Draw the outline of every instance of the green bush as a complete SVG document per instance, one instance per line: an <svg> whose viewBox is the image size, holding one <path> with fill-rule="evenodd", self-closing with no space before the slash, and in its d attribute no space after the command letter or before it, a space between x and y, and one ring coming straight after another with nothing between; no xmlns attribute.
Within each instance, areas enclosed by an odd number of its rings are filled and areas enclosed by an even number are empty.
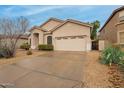
<svg viewBox="0 0 124 93"><path fill-rule="evenodd" d="M28 50L26 54L28 55L32 55L32 51Z"/></svg>
<svg viewBox="0 0 124 93"><path fill-rule="evenodd" d="M40 44L42 45L38 45L38 49L41 50L45 50L52 51L53 49L53 45L47 44L49 45L45 44Z"/></svg>
<svg viewBox="0 0 124 93"><path fill-rule="evenodd" d="M122 52L119 46L117 46L113 45L115 46L110 46L106 48L102 51L101 57L101 61L102 63L111 65L112 63L117 64L122 64L123 63L124 53L124 52Z"/></svg>
<svg viewBox="0 0 124 93"><path fill-rule="evenodd" d="M28 43L24 43L19 47L22 49L29 50L30 46Z"/></svg>

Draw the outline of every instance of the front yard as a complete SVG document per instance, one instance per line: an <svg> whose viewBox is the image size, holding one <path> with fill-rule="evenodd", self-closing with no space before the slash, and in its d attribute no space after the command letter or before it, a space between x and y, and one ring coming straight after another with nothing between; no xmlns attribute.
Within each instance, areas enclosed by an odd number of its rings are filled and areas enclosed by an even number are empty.
<svg viewBox="0 0 124 93"><path fill-rule="evenodd" d="M23 59L37 56L42 54L45 53L40 51L34 50L32 55L27 55L26 53L28 52L22 49L18 49L16 53L16 56L12 58L7 58L9 59L5 58L0 58L0 65L6 64L10 64L20 61L18 60L23 60Z"/></svg>
<svg viewBox="0 0 124 93"><path fill-rule="evenodd" d="M16 57L8 59L0 59L0 66L1 64L0 73L0 83L10 83L14 85L16 87L93 87L91 88L98 87L108 87L112 86L110 82L108 80L110 76L108 73L109 71L109 67L100 63L99 60L99 54L101 54L97 51L85 52L48 52L38 51L34 50L32 55L26 55L26 51L22 50L18 50L16 56ZM12 74L7 74L10 73Z"/></svg>
<svg viewBox="0 0 124 93"><path fill-rule="evenodd" d="M93 51L91 52L90 52L87 54L88 58L87 62L85 62L84 67L84 71L83 69L84 73L84 81L86 82L86 86L89 87L93 87L98 88L99 86L99 88L103 87L101 88L106 87L112 86L111 85L109 81L108 83L109 74L108 76L109 67L100 63L99 61L99 57L100 53L97 51Z"/></svg>

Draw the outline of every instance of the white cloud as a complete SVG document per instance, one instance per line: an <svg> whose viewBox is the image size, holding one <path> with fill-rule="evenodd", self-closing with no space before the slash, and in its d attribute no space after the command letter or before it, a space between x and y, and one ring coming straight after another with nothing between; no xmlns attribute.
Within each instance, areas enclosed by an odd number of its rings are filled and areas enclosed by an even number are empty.
<svg viewBox="0 0 124 93"><path fill-rule="evenodd" d="M69 8L76 8L78 9L76 10L81 12L89 10L93 8L93 6L79 6L75 7L77 6L73 6L67 5L68 6L62 5L58 5L54 6L56 5L52 6L40 6L36 5L38 6L34 5L36 6L13 6L6 8L5 12L3 14L6 16L14 16L12 17L19 16L28 16L35 15L40 13L44 13L44 12L56 9L59 9L66 8L64 9ZM16 8L21 8L23 9L19 11L15 11Z"/></svg>
<svg viewBox="0 0 124 93"><path fill-rule="evenodd" d="M13 17L18 16L29 16L34 15L45 12L50 10L63 8L70 7L68 6L12 6L10 7L5 9L4 13L2 13L6 16L15 16ZM22 10L20 11L16 11L14 10L18 7L18 8L22 8Z"/></svg>
<svg viewBox="0 0 124 93"><path fill-rule="evenodd" d="M49 6L45 7L30 7L28 8L27 6L28 10L29 8L30 10L26 12L26 16L34 15L37 14L45 12L50 10L63 8L70 7L68 6Z"/></svg>

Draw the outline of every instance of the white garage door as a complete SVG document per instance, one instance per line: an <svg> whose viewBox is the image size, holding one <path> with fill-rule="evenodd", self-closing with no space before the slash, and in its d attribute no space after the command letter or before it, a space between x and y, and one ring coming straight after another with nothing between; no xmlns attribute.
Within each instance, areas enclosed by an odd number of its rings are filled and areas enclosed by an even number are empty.
<svg viewBox="0 0 124 93"><path fill-rule="evenodd" d="M55 42L54 48L55 47L54 49L57 50L72 51L86 51L86 42L85 38L67 38L57 39L56 37Z"/></svg>

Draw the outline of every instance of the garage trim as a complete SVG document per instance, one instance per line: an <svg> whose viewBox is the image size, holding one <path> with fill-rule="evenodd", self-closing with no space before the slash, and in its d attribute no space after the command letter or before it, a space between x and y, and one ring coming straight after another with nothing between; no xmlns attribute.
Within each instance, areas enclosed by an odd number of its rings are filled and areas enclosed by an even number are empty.
<svg viewBox="0 0 124 93"><path fill-rule="evenodd" d="M60 37L56 37L54 38L58 40L68 38L72 39L75 38L73 39L77 38L81 38L79 39L84 38L87 36L85 35L79 35L75 36L66 36Z"/></svg>

